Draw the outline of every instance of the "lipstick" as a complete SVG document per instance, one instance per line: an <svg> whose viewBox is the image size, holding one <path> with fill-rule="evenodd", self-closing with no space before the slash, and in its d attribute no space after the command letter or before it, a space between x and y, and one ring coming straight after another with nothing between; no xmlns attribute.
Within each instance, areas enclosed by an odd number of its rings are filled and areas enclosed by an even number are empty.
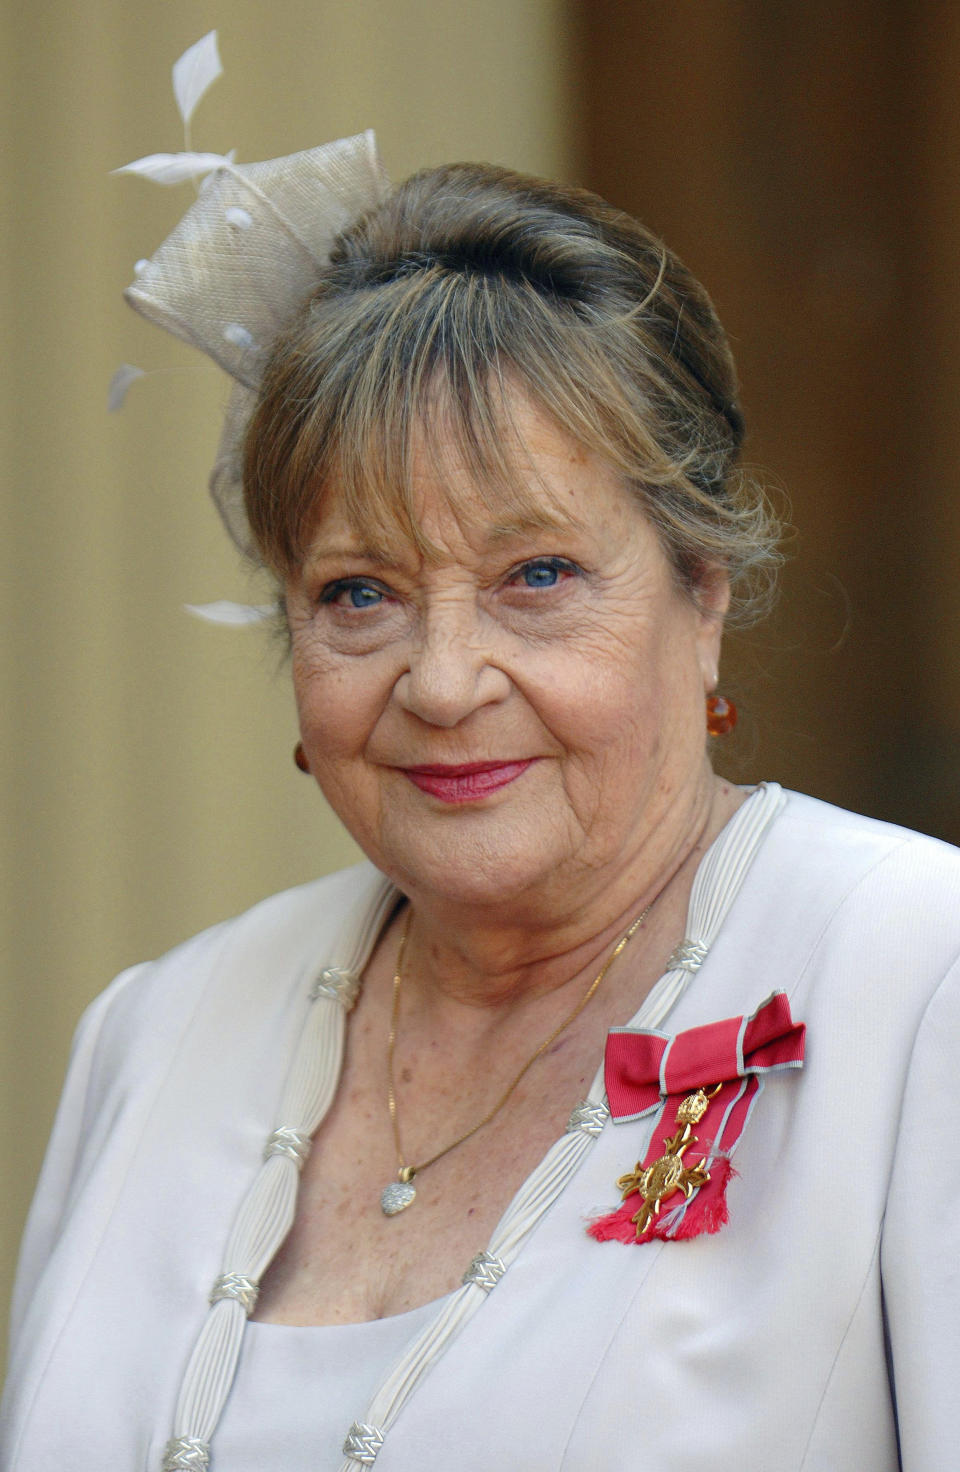
<svg viewBox="0 0 960 1472"><path fill-rule="evenodd" d="M532 758L518 761L496 762L480 762L456 765L430 764L402 768L403 774L422 791L446 803L457 804L479 801L506 786L521 776L532 763Z"/></svg>

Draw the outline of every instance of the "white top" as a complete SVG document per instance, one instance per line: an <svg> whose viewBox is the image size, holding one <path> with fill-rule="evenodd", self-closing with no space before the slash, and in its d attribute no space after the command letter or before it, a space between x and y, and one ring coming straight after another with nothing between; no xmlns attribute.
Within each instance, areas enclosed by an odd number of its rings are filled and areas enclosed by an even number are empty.
<svg viewBox="0 0 960 1472"><path fill-rule="evenodd" d="M439 1303L432 1302L408 1312L374 1321L322 1327L297 1327L252 1321L247 1327L236 1377L215 1437L215 1472L299 1472L299 1468L320 1469L339 1466L345 1429L344 1408L365 1407L392 1364L438 1312Z"/></svg>
<svg viewBox="0 0 960 1472"><path fill-rule="evenodd" d="M489 1295L471 1286L444 1302L440 1319L466 1294L483 1298L401 1403L376 1459L377 1472L553 1472L641 1466L666 1472L944 1472L956 1463L956 1388L960 1380L960 1162L954 1126L960 1023L960 854L936 842L793 795L767 832L703 966L677 1000L664 1030L672 1032L753 1010L776 988L808 1027L805 1069L769 1077L736 1153L729 1222L716 1236L630 1247L587 1237L586 1220L618 1204L614 1180L645 1153L652 1122L606 1123ZM272 1130L293 1052L305 1030L315 969L371 944L386 902L383 881L366 867L281 895L119 979L86 1015L27 1233L14 1309L14 1357L0 1434L3 1472L158 1472L197 1333L218 1314L205 1301ZM313 1400L336 1398L325 1374L307 1398L282 1472L335 1472L339 1462L318 1444ZM211 1472L265 1472L259 1452L233 1468L219 1451L235 1410L212 1436ZM255 1325L242 1376L262 1343L299 1331ZM368 1407L343 1404L343 1431Z"/></svg>

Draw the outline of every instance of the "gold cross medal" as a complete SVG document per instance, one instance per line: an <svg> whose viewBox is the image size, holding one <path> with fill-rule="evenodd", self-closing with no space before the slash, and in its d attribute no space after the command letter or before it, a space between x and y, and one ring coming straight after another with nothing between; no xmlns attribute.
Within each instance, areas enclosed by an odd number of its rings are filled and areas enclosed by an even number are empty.
<svg viewBox="0 0 960 1472"><path fill-rule="evenodd" d="M651 1164L646 1166L640 1161L632 1171L619 1178L617 1184L623 1201L638 1193L643 1202L631 1220L636 1229L636 1239L640 1239L655 1217L659 1216L661 1204L680 1190L688 1201L695 1191L710 1181L710 1172L704 1168L704 1159L688 1168L682 1158L690 1146L697 1143L698 1137L693 1134L693 1125L699 1123L707 1111L710 1102L722 1087L720 1083L709 1094L701 1088L686 1097L678 1108L675 1121L678 1127L672 1136L664 1140L665 1152Z"/></svg>
<svg viewBox="0 0 960 1472"><path fill-rule="evenodd" d="M775 991L751 1014L693 1027L672 1035L630 1027L610 1029L606 1044L604 1078L611 1119L618 1126L653 1117L656 1122L643 1159L617 1181L622 1205L588 1224L587 1231L595 1240L642 1244L655 1240L678 1240L718 1232L729 1219L725 1188L733 1174L731 1159L767 1078L803 1066L806 1026L792 1018L787 994ZM665 1138L659 1133L674 1112L674 1132Z"/></svg>

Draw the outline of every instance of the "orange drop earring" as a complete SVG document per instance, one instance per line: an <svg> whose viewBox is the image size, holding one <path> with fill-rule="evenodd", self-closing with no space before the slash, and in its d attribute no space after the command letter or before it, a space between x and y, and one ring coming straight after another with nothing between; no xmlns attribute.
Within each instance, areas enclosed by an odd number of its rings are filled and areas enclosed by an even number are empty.
<svg viewBox="0 0 960 1472"><path fill-rule="evenodd" d="M309 773L309 767L302 742L298 742L294 748L293 757L295 764L300 771L304 773Z"/></svg>
<svg viewBox="0 0 960 1472"><path fill-rule="evenodd" d="M737 722L737 712L734 703L721 695L711 694L706 697L706 708L707 732L712 737L724 736L733 730Z"/></svg>

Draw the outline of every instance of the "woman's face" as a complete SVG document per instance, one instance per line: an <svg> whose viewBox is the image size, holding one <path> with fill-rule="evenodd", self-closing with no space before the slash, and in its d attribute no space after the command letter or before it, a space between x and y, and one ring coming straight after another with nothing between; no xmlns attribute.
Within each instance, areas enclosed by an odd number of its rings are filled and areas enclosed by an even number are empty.
<svg viewBox="0 0 960 1472"><path fill-rule="evenodd" d="M639 867L660 824L669 826L705 782L705 695L715 685L726 584L721 575L706 581L699 607L678 587L656 533L614 472L523 399L513 415L523 441L526 472L551 525L509 524L485 507L463 466L423 447L416 458L419 522L441 555L426 561L406 539L373 546L348 521L334 488L324 499L305 562L286 588L295 688L302 738L310 768L337 814L371 859L409 895L484 906L528 895L596 887Z"/></svg>

